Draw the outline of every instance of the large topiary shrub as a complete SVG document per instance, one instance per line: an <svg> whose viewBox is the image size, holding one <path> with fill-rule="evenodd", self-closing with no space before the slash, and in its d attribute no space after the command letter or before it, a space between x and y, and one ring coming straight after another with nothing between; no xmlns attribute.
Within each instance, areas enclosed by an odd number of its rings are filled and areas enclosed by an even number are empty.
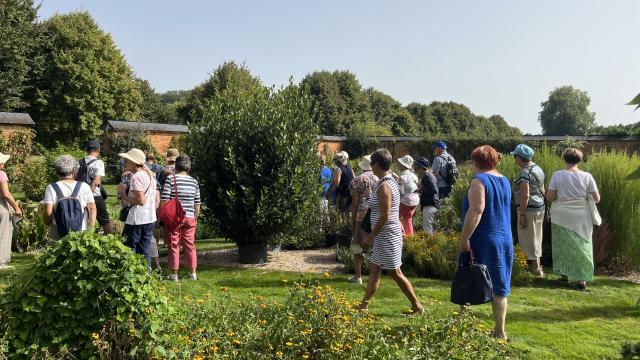
<svg viewBox="0 0 640 360"><path fill-rule="evenodd" d="M101 336L106 325L112 332L125 334L129 347L126 352L143 356L154 350L157 325L153 320L153 314L166 303L166 299L160 295L156 280L148 274L144 259L122 244L119 237L98 235L92 232L71 234L58 242L37 259L35 266L14 281L0 297L0 322L5 327L6 355L10 358L40 358L49 355L67 354L74 358L91 358L99 351L94 344Z"/></svg>
<svg viewBox="0 0 640 360"><path fill-rule="evenodd" d="M204 202L209 210L208 215L218 219L222 236L232 239L238 244L241 262L257 262L266 261L266 244L277 236L291 229L300 215L310 206L315 206L319 198L320 185L318 180L320 168L316 157L317 147L317 129L310 118L311 104L306 95L296 86L291 85L279 91L258 86L240 92L233 87L217 94L205 109L202 118L191 123L191 133L187 141L187 152L193 159L193 175L198 178Z"/></svg>

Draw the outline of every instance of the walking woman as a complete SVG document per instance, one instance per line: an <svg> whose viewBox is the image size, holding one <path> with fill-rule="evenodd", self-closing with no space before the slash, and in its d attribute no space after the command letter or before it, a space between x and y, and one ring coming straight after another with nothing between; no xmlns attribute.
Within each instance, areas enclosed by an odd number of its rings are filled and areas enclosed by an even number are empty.
<svg viewBox="0 0 640 360"><path fill-rule="evenodd" d="M506 339L505 325L507 309L507 298L510 292L510 284L514 253L511 230L511 215L510 211L511 191L509 180L495 169L501 157L493 147L487 145L476 148L470 156L475 174L463 203L463 228L460 241L460 250L462 254L462 261L469 261L469 256L474 256L477 263L486 265L491 278L495 300L491 303L495 325L493 332L493 337Z"/></svg>
<svg viewBox="0 0 640 360"><path fill-rule="evenodd" d="M401 173L397 179L401 196L400 201L400 208L399 212L400 220L403 226L405 236L413 235L414 231L413 226L413 217L416 208L420 203L420 196L417 192L419 180L413 171L414 165L414 160L410 155L406 155L398 159L398 162L402 170Z"/></svg>
<svg viewBox="0 0 640 360"><path fill-rule="evenodd" d="M175 175L170 175L165 183L162 193L160 206L164 206L169 200L177 197L182 207L186 214L182 224L171 231L168 237L169 241L168 248L168 266L172 273L168 276L167 280L178 281L178 275L180 251L180 247L182 244L184 255L184 260L185 266L189 272L191 280L197 280L196 270L197 264L197 259L195 243L196 226L201 204L199 183L195 179L188 174L191 169L191 162L189 157L185 155L177 156L175 163Z"/></svg>
<svg viewBox="0 0 640 360"><path fill-rule="evenodd" d="M398 185L390 171L392 157L389 151L385 149L379 149L371 155L371 167L375 175L380 179L369 200L369 207L371 211L371 218L372 232L363 242L368 245L372 245L369 268L370 276L364 296L359 307L362 310L367 309L371 299L379 287L382 269L387 270L411 303L412 307L408 315L422 313L424 309L418 300L411 284L401 271L401 261L403 241L402 226L399 220L400 194Z"/></svg>
<svg viewBox="0 0 640 360"><path fill-rule="evenodd" d="M355 176L354 171L348 163L349 157L348 152L342 151L336 154L335 154L333 159L335 166L332 178L332 182L328 192L335 191L335 200L336 206L339 212L344 214L350 212L352 200L351 183Z"/></svg>
<svg viewBox="0 0 640 360"><path fill-rule="evenodd" d="M579 149L569 148L563 152L562 157L565 163L565 169L555 172L552 176L546 198L552 203L551 209L553 268L555 273L559 274L569 281L577 281L578 290L586 290L586 281L592 281L594 272L593 249L592 243L593 223L590 201L597 203L601 200L595 180L592 175L586 172L579 170L578 165L583 159L583 154Z"/></svg>
<svg viewBox="0 0 640 360"><path fill-rule="evenodd" d="M8 268L11 257L11 251L13 228L11 217L10 208L13 209L15 216L20 217L22 216L21 209L11 193L9 189L9 180L7 174L4 172L5 164L11 156L0 153L0 270L3 269Z"/></svg>

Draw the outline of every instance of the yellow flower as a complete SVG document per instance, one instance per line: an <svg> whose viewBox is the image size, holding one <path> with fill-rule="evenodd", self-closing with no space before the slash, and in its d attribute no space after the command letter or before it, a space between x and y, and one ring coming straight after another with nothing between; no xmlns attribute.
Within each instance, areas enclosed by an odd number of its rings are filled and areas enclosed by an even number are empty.
<svg viewBox="0 0 640 360"><path fill-rule="evenodd" d="M237 339L235 339L234 338L233 343L238 345L241 344L241 341Z"/></svg>
<svg viewBox="0 0 640 360"><path fill-rule="evenodd" d="M286 279L282 279L281 281L286 284L287 282L288 284L288 280Z"/></svg>
<svg viewBox="0 0 640 360"><path fill-rule="evenodd" d="M91 333L93 334L91 335L94 340L98 340L99 338L99 334L94 332L95 333Z"/></svg>
<svg viewBox="0 0 640 360"><path fill-rule="evenodd" d="M264 301L264 297L262 296L257 296L256 299L257 301L262 302Z"/></svg>
<svg viewBox="0 0 640 360"><path fill-rule="evenodd" d="M289 347L291 347L295 345L296 344L292 342L288 342L285 344Z"/></svg>
<svg viewBox="0 0 640 360"><path fill-rule="evenodd" d="M194 357L193 360L204 360L204 357L199 355L198 355Z"/></svg>
<svg viewBox="0 0 640 360"><path fill-rule="evenodd" d="M220 290L222 292L228 292L229 290L229 288L225 287L221 287Z"/></svg>
<svg viewBox="0 0 640 360"><path fill-rule="evenodd" d="M325 278L329 278L330 276L330 274L329 273L325 271L324 273L323 271L323 277Z"/></svg>
<svg viewBox="0 0 640 360"><path fill-rule="evenodd" d="M302 357L304 359L308 359L309 357L309 355L307 354L303 354Z"/></svg>
<svg viewBox="0 0 640 360"><path fill-rule="evenodd" d="M216 352L219 350L218 346L214 345L210 347L211 351Z"/></svg>
<svg viewBox="0 0 640 360"><path fill-rule="evenodd" d="M278 357L282 357L283 355L284 354L280 351L277 351L276 354Z"/></svg>
<svg viewBox="0 0 640 360"><path fill-rule="evenodd" d="M231 337L235 335L236 334L232 331L228 331L226 335L229 337Z"/></svg>

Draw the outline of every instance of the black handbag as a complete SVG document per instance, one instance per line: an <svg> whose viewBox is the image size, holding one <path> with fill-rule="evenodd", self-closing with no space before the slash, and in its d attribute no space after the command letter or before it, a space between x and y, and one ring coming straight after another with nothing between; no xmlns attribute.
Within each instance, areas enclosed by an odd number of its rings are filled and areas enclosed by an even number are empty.
<svg viewBox="0 0 640 360"><path fill-rule="evenodd" d="M120 221L125 222L127 220L130 208L131 207L127 206L120 209L119 218Z"/></svg>
<svg viewBox="0 0 640 360"><path fill-rule="evenodd" d="M371 215L371 209L368 209L361 223L361 227L363 231L369 234L372 232Z"/></svg>
<svg viewBox="0 0 640 360"><path fill-rule="evenodd" d="M490 302L494 300L493 288L489 272L486 265L477 264L471 251L467 254L460 254L458 260L458 268L454 276L451 287L450 301L455 304L462 305L478 305ZM462 257L469 256L469 261L463 261Z"/></svg>

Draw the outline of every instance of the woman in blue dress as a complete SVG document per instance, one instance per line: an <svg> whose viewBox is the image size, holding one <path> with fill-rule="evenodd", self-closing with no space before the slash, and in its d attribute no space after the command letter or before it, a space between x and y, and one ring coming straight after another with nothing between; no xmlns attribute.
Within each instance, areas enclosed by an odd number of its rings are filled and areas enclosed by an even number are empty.
<svg viewBox="0 0 640 360"><path fill-rule="evenodd" d="M494 337L506 339L505 324L507 309L507 298L510 292L510 283L514 252L511 225L510 205L511 199L511 190L509 180L496 170L500 157L495 149L488 145L477 148L470 154L475 174L463 204L463 226L460 242L460 251L464 254L468 254L470 249L477 263L486 265L491 277L495 299L492 303L492 307L495 324L493 333Z"/></svg>

